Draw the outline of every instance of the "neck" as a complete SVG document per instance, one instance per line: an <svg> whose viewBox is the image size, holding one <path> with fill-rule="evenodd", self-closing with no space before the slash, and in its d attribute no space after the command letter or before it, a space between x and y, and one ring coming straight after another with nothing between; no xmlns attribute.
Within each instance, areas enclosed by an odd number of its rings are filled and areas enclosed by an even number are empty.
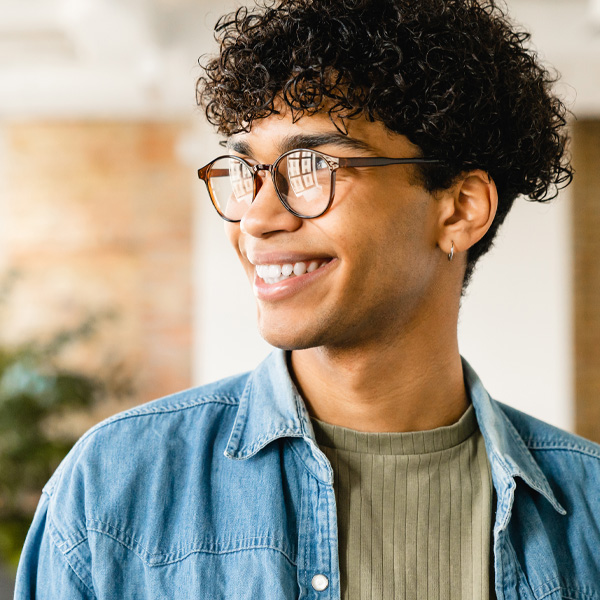
<svg viewBox="0 0 600 600"><path fill-rule="evenodd" d="M398 340L394 343L363 345L359 348L342 350L320 347L293 351L291 355L291 370L311 416L328 423L366 432L396 432L421 431L454 424L468 408L469 402L465 388L457 340L456 334L441 337L417 336L415 343L408 339Z"/></svg>

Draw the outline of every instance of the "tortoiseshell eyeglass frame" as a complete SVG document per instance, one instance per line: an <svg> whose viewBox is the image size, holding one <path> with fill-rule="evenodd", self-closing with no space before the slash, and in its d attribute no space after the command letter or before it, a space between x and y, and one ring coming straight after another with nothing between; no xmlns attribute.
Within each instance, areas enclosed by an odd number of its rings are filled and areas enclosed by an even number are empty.
<svg viewBox="0 0 600 600"><path fill-rule="evenodd" d="M243 158L232 155L223 155L216 158L198 170L198 177L205 182L213 205L217 212L226 222L240 222L241 219L230 219L222 213L209 183L210 176L225 176L230 173L221 169L215 170L211 169L215 163L222 159L233 159L241 162L252 172L253 180L253 202L258 192L257 176L260 171L269 171L278 197L282 204L291 214L304 219L312 219L322 216L331 206L335 191L335 171L340 168L372 167L409 164L445 164L442 160L424 157L401 158L379 157L335 157L315 150L304 148L298 148L287 151L280 156L271 164L251 164ZM278 188L275 174L281 161L291 154L300 152L309 152L323 159L329 167L331 182L328 203L322 211L315 215L304 215L299 213L292 208Z"/></svg>

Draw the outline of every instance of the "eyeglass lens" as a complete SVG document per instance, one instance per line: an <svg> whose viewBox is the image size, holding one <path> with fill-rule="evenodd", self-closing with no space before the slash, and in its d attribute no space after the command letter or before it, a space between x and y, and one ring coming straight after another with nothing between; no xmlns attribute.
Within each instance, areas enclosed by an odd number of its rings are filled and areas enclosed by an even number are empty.
<svg viewBox="0 0 600 600"><path fill-rule="evenodd" d="M309 150L300 150L285 154L277 163L275 170L275 187L280 197L289 208L300 216L311 217L320 215L327 207L330 200L332 181L332 172L325 158L317 152ZM208 179L210 191L217 208L225 218L236 221L241 219L253 200L254 191L253 172L247 164L235 157L223 157L214 162L209 172Z"/></svg>

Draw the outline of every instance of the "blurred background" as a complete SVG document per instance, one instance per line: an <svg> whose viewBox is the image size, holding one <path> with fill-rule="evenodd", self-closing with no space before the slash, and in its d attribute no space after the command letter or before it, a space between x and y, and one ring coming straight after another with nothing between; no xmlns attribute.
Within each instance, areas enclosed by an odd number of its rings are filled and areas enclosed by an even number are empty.
<svg viewBox="0 0 600 600"><path fill-rule="evenodd" d="M253 297L195 170L223 150L194 103L198 56L215 50L211 29L220 14L236 6L232 1L182 0L0 0L0 564L0 600L11 597L12 575L22 538L44 483L74 440L86 429L108 415L154 398L254 367L270 348L255 332ZM571 109L572 151L577 172L575 183L550 205L517 201L491 253L481 261L462 307L460 326L461 352L473 365L494 397L555 425L600 441L600 38L600 0L508 0L508 12L531 32L539 55L563 75L557 89Z"/></svg>

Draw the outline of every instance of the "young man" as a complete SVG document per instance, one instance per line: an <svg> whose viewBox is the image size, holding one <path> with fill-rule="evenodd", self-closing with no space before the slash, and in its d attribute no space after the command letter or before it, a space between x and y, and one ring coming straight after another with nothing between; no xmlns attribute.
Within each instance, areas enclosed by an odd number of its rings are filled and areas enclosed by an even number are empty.
<svg viewBox="0 0 600 600"><path fill-rule="evenodd" d="M457 348L459 301L477 260L487 249L518 194L542 201L572 177L565 157L564 106L551 94L551 79L498 8L468 0L282 0L272 7L239 11L218 24L221 49L199 82L199 99L209 118L227 138L228 153L199 169L255 293L260 332L277 349L255 371L141 406L100 424L81 439L46 487L24 550L17 583L16 598L395 599L600 599L600 447L492 400Z"/></svg>

